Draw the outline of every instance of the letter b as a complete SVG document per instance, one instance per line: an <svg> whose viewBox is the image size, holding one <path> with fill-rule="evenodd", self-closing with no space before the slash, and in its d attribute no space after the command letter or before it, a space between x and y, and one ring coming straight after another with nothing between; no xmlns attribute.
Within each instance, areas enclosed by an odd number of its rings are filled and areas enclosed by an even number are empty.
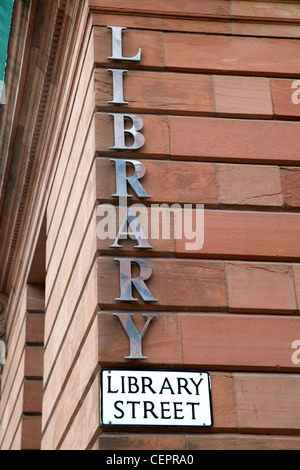
<svg viewBox="0 0 300 470"><path fill-rule="evenodd" d="M115 145L110 149L117 150L136 150L140 148L144 145L145 141L145 137L139 132L143 127L143 120L139 117L135 115L129 114L110 113L110 116L113 116L114 120L114 133ZM128 133L133 139L132 145L126 145L125 138ZM125 119L130 119L132 123L132 127L128 129L125 126Z"/></svg>
<svg viewBox="0 0 300 470"><path fill-rule="evenodd" d="M139 386L137 384L137 378L133 376L129 376L128 379L128 392L131 393L138 393L139 389Z"/></svg>

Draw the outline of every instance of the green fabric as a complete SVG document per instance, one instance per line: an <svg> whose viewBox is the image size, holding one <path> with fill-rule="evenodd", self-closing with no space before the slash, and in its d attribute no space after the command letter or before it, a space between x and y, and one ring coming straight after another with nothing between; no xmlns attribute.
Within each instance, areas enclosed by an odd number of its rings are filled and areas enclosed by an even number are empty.
<svg viewBox="0 0 300 470"><path fill-rule="evenodd" d="M2 94L2 93L6 62L8 45L10 32L12 15L13 7L14 0L0 0L0 98ZM0 99L0 104L6 98L4 97Z"/></svg>

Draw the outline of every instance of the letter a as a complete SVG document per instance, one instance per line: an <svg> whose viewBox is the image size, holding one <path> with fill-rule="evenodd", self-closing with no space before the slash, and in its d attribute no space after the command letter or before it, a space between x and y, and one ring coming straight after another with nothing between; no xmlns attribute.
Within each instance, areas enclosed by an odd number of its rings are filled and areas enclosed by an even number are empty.
<svg viewBox="0 0 300 470"><path fill-rule="evenodd" d="M138 244L134 247L143 249L148 248L152 248L148 241L138 220L136 216L131 207L127 211L119 229L117 236L114 242L110 247L115 248L122 248L122 245L119 245L119 239L125 237L125 238L129 235L137 240ZM127 223L130 230L131 228L132 232L124 231L124 227L127 227Z"/></svg>

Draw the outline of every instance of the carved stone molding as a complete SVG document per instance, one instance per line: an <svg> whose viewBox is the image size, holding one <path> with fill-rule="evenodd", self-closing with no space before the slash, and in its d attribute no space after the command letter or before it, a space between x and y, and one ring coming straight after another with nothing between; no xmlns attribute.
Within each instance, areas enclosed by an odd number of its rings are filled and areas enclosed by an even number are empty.
<svg viewBox="0 0 300 470"><path fill-rule="evenodd" d="M48 101L49 95L56 104L54 99L58 86L58 79L55 74L59 73L57 62L58 53L62 53L64 44L60 39L69 23L64 21L67 5L80 5L86 2L69 2L62 0L58 5L58 1L19 1L15 2L11 31L11 40L9 45L5 80L7 96L7 103L0 111L0 218L0 263L1 267L0 278L0 292L9 293L12 283L14 261L16 256L22 256L17 251L18 242L29 217L29 207L35 206L31 199L40 191L39 185L44 185L42 172L40 177L38 169L45 165L44 159L47 152L38 152L40 137L52 132L47 128L53 109L51 100L50 107ZM44 141L42 147L46 145Z"/></svg>

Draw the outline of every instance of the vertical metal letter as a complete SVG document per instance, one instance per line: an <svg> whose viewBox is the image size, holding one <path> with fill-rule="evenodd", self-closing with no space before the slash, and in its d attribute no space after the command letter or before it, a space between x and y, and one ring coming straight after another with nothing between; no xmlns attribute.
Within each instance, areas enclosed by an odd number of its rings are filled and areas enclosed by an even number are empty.
<svg viewBox="0 0 300 470"><path fill-rule="evenodd" d="M133 248L139 248L143 249L148 248L152 248L148 241L140 224L135 214L131 208L128 209L121 224L116 238L114 242L110 247L115 248L122 248L122 245L118 244L120 237L125 239L129 235L137 240L138 244ZM125 226L127 228L128 225L128 231L124 231ZM130 228L133 232L128 232Z"/></svg>
<svg viewBox="0 0 300 470"><path fill-rule="evenodd" d="M127 183L129 184L135 193L139 198L146 198L151 197L146 191L139 181L146 173L146 168L141 162L132 160L127 160L111 159L110 161L115 162L116 178L116 193L111 196L114 197L133 197L127 193ZM126 164L128 163L134 167L134 175L130 177L126 175Z"/></svg>
<svg viewBox="0 0 300 470"><path fill-rule="evenodd" d="M111 104L124 105L128 104L128 102L124 101L123 86L123 74L127 72L129 70L112 69L108 69L108 71L112 72L113 82L113 100L108 102Z"/></svg>
<svg viewBox="0 0 300 470"><path fill-rule="evenodd" d="M130 355L125 357L125 359L147 359L147 356L143 356L142 351L142 339L147 329L150 322L157 315L153 314L143 314L147 319L143 328L140 334L138 332L131 318L134 315L131 313L113 313L112 315L118 317L129 339L130 343Z"/></svg>
<svg viewBox="0 0 300 470"><path fill-rule="evenodd" d="M119 150L136 150L142 147L145 143L145 139L143 135L139 132L143 127L143 120L136 115L131 114L111 113L108 115L113 116L114 120L114 131L115 145L110 149ZM125 140L126 134L130 134L133 139L133 143L130 147L126 145ZM125 128L125 119L129 119L132 123L132 127L129 129Z"/></svg>
<svg viewBox="0 0 300 470"><path fill-rule="evenodd" d="M140 295L144 301L144 302L157 301L152 294L146 285L144 281L150 278L152 273L152 269L150 264L147 261L139 259L123 258L125 259L117 258L114 259L120 263L120 289L121 293L119 298L115 298L115 300L124 301L139 301L132 296L132 284ZM138 264L140 269L140 275L136 278L131 278L131 271L132 263Z"/></svg>
<svg viewBox="0 0 300 470"><path fill-rule="evenodd" d="M108 57L108 59L119 61L123 60L128 61L133 61L137 62L141 60L141 48L135 56L131 57L124 57L122 51L122 30L126 30L128 28L124 27L108 26L106 26L112 30L112 56Z"/></svg>

